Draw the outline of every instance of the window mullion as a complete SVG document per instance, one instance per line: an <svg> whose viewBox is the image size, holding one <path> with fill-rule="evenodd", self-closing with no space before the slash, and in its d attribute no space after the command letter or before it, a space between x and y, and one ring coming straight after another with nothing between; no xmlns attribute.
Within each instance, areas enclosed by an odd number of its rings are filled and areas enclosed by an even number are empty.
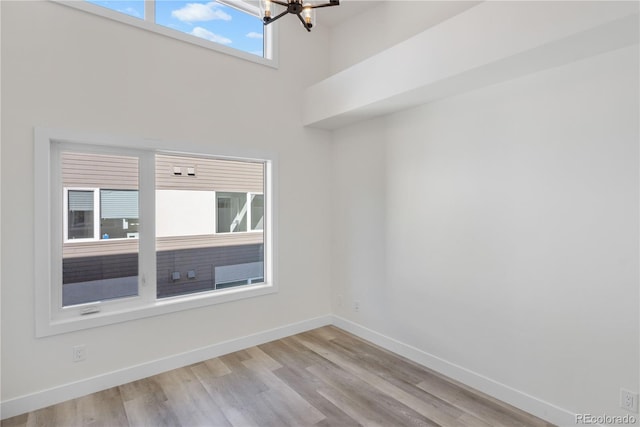
<svg viewBox="0 0 640 427"><path fill-rule="evenodd" d="M247 229L246 231L248 232L252 230L251 224L251 201L252 203L251 196L252 195L249 191L247 194L247 203L246 201L247 211Z"/></svg>
<svg viewBox="0 0 640 427"><path fill-rule="evenodd" d="M144 20L151 23L155 23L155 0L145 0L144 5L145 5L144 16Z"/></svg>
<svg viewBox="0 0 640 427"><path fill-rule="evenodd" d="M220 230L218 228L219 211L218 198L218 191L214 191L213 193L214 201L214 234L219 234Z"/></svg>
<svg viewBox="0 0 640 427"><path fill-rule="evenodd" d="M94 215L93 238L95 240L101 240L100 227L101 216L100 203L100 189L93 189L94 207L94 212L93 217Z"/></svg>
<svg viewBox="0 0 640 427"><path fill-rule="evenodd" d="M156 256L156 236L155 213L155 154L151 152L140 155L139 194L139 257L140 297L147 302L152 302L156 300L157 291Z"/></svg>
<svg viewBox="0 0 640 427"><path fill-rule="evenodd" d="M61 186L63 194L62 214L63 228L63 242L66 242L68 240L69 232L68 221L69 223L69 204L68 189ZM54 194L56 193L51 193Z"/></svg>
<svg viewBox="0 0 640 427"><path fill-rule="evenodd" d="M50 148L51 152L50 159L51 176L49 184L51 189L50 193L54 197L49 197L51 221L50 226L51 233L50 242L55 242L51 249L51 255L49 259L50 270L48 272L50 275L47 282L49 284L50 310L47 314L47 318L50 319L51 313L56 313L62 306L62 282L63 242L65 237L61 234L67 231L58 226L61 217L66 219L64 213L68 206L56 196L63 194L69 194L63 189L60 155L60 150L58 144L53 144Z"/></svg>

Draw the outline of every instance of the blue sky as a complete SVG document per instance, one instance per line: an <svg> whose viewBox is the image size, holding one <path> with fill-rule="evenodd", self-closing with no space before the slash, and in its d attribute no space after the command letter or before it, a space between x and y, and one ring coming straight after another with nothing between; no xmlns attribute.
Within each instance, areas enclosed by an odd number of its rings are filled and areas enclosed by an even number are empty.
<svg viewBox="0 0 640 427"><path fill-rule="evenodd" d="M263 56L263 25L260 19L214 1L171 1L157 0L156 5L155 23L185 33L191 34L230 47L261 56ZM122 1L100 0L86 0L90 2L132 16L142 19L144 18L144 0Z"/></svg>

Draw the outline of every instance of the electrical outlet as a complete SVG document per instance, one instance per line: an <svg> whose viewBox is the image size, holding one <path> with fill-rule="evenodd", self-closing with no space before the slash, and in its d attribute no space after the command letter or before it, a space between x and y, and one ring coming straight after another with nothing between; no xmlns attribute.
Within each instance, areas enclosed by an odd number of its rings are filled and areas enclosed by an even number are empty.
<svg viewBox="0 0 640 427"><path fill-rule="evenodd" d="M638 393L633 393L629 390L621 389L620 392L620 404L621 408L625 409L632 412L638 412Z"/></svg>
<svg viewBox="0 0 640 427"><path fill-rule="evenodd" d="M353 305L353 309L355 312L359 312L360 308L360 302L358 300L354 300Z"/></svg>
<svg viewBox="0 0 640 427"><path fill-rule="evenodd" d="M77 345L72 348L72 358L73 362L79 362L85 360L87 355L86 350L86 346L84 345Z"/></svg>

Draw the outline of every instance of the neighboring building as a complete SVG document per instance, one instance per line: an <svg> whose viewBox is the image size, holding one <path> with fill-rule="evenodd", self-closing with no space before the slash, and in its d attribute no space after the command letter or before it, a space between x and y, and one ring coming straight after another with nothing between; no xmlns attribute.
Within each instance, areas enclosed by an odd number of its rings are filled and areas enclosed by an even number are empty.
<svg viewBox="0 0 640 427"><path fill-rule="evenodd" d="M156 160L156 232L158 298L256 283L263 281L264 241L263 229L264 213L264 163L167 155L157 154ZM139 231L138 168L137 159L123 156L64 152L62 156L62 180L64 189L63 306L134 295L137 291Z"/></svg>

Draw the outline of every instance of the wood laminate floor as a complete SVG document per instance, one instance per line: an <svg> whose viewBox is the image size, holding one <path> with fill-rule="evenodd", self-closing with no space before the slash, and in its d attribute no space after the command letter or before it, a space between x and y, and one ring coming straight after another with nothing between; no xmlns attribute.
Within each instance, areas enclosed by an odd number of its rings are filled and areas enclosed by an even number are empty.
<svg viewBox="0 0 640 427"><path fill-rule="evenodd" d="M385 426L478 426L485 427L550 426L547 422L464 386L332 326L328 326L216 358L18 416L2 421L2 427L29 426L240 426L278 427L293 426Z"/></svg>

